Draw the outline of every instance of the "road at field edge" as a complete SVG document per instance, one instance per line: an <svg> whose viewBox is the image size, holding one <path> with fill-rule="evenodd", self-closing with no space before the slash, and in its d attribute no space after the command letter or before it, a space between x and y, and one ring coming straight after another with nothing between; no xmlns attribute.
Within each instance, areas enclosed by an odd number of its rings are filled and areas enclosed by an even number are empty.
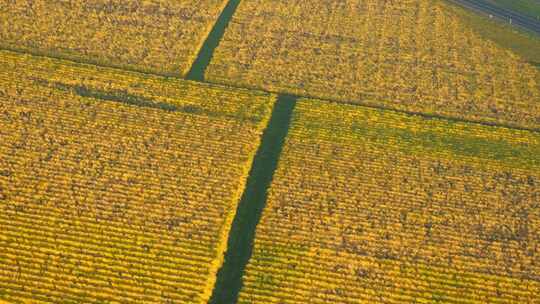
<svg viewBox="0 0 540 304"><path fill-rule="evenodd" d="M509 24L520 27L524 29L537 34L540 35L540 20L535 19L531 17L506 9L496 6L486 1L482 0L448 0L448 1L476 11L478 11L489 16L492 16Z"/></svg>

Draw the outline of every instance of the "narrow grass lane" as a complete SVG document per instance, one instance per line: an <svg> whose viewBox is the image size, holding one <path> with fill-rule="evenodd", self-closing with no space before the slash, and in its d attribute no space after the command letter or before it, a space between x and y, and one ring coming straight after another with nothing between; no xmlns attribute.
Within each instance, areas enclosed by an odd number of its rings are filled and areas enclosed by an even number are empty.
<svg viewBox="0 0 540 304"><path fill-rule="evenodd" d="M269 124L263 135L260 147L255 157L245 189L238 207L237 212L230 231L227 250L222 267L218 273L214 291L209 303L213 304L236 303L242 284L242 277L245 268L251 256L255 234L255 230L260 218L267 199L267 191L272 181L289 127L292 114L296 101L295 97L282 95L278 99L273 111Z"/></svg>
<svg viewBox="0 0 540 304"><path fill-rule="evenodd" d="M200 50L198 55L186 77L189 80L200 81L204 81L204 73L212 58L214 51L219 44L230 21L240 2L240 0L230 0L224 9Z"/></svg>

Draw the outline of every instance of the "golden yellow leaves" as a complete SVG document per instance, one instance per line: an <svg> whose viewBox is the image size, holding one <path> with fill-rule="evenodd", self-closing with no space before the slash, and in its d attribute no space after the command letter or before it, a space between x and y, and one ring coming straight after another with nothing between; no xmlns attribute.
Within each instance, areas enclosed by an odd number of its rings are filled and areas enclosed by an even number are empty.
<svg viewBox="0 0 540 304"><path fill-rule="evenodd" d="M538 262L540 258L537 252L540 214L537 207L540 179L540 136L534 132L424 118L356 106L302 99L296 104L292 124L269 193L268 201L257 229L254 253L247 266L240 298L240 303L408 303L455 302L478 303L497 302L506 303L535 301L540 290Z"/></svg>
<svg viewBox="0 0 540 304"><path fill-rule="evenodd" d="M17 301L80 302L97 301L131 303L207 303L224 250L230 223L236 209L238 188L247 174L249 162L256 150L274 99L271 95L176 80L23 55L1 51L0 62L4 69L0 70L1 106L9 115L0 115L0 165L10 171L0 175L0 184L6 198L0 202L0 297ZM25 90L2 90L13 86L25 87Z"/></svg>
<svg viewBox="0 0 540 304"><path fill-rule="evenodd" d="M227 1L222 0L188 1L164 1L141 4L137 1L129 2L91 1L79 1L67 3L38 3L34 1L18 0L5 3L0 11L0 20L9 20L9 26L0 27L0 44L3 48L30 51L36 53L69 59L168 75L185 75L194 60L200 46Z"/></svg>
<svg viewBox="0 0 540 304"><path fill-rule="evenodd" d="M341 2L290 1L279 5L263 0L248 0L242 2L213 58L205 77L211 81L292 94L457 118L540 129L540 87L537 69L510 52L479 36L467 27L440 1L386 1L354 0L345 5Z"/></svg>

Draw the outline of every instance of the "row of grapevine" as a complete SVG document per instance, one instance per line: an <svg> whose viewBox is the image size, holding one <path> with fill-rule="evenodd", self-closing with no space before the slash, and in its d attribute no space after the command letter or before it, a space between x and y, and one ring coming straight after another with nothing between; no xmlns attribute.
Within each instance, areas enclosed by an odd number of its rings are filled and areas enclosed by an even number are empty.
<svg viewBox="0 0 540 304"><path fill-rule="evenodd" d="M296 106L292 122L269 193L269 197L256 233L253 254L246 268L239 303L527 303L540 302L540 135L534 132L424 118L355 106L301 98Z"/></svg>
<svg viewBox="0 0 540 304"><path fill-rule="evenodd" d="M276 96L271 95L140 74L0 51L0 238L0 298L13 302L56 303L206 303L212 291L217 270L221 264L232 219L263 129L267 123Z"/></svg>
<svg viewBox="0 0 540 304"><path fill-rule="evenodd" d="M168 75L185 75L194 61L204 41L227 2L226 0L172 1L142 1L138 0L122 1L117 0L69 1L18 0L14 1L0 1L0 47L69 59Z"/></svg>
<svg viewBox="0 0 540 304"><path fill-rule="evenodd" d="M540 72L515 54L474 33L443 1L428 0L386 1L362 0L337 1L285 1L245 0L240 5L207 71L206 80L267 90L388 108L531 128L540 129Z"/></svg>

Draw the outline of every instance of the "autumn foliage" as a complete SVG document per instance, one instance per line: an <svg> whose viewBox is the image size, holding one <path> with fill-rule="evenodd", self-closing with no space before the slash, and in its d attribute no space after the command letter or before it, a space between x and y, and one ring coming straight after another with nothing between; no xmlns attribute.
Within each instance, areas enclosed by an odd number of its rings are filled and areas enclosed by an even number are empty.
<svg viewBox="0 0 540 304"><path fill-rule="evenodd" d="M540 129L540 76L538 70L511 52L478 35L465 25L453 11L448 9L443 1L425 0L385 1L363 0L335 1L285 1L243 0L240 5L207 71L206 77L209 81L313 97L455 118Z"/></svg>
<svg viewBox="0 0 540 304"><path fill-rule="evenodd" d="M272 107L274 96L84 65L0 51L0 140L0 297L5 300L59 303L69 302L86 303L109 302L136 303L207 303L226 244L227 236L246 177Z"/></svg>
<svg viewBox="0 0 540 304"><path fill-rule="evenodd" d="M245 273L239 303L458 303L533 303L539 300L540 288L540 207L540 137L538 133L436 119L428 120L420 117L316 100L301 99L296 106L291 127L269 193L269 198L256 232L254 251Z"/></svg>
<svg viewBox="0 0 540 304"><path fill-rule="evenodd" d="M98 64L167 75L186 75L199 50L227 1L223 0L171 1L108 0L76 1L14 0L16 1L0 1L0 46L4 48Z"/></svg>

